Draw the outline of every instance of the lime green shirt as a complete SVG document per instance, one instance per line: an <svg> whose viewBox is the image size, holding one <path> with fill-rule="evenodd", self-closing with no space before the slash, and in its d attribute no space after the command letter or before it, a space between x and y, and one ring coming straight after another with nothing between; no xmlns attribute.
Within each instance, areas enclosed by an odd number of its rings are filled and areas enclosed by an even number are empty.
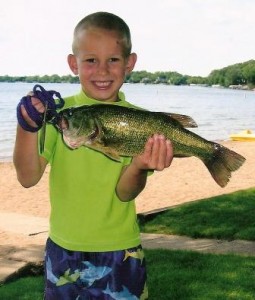
<svg viewBox="0 0 255 300"><path fill-rule="evenodd" d="M74 150L69 149L64 143L62 139L62 135L51 125L47 125L45 145L44 153L41 154L51 163L50 176L50 200L51 204L50 227L49 237L56 243L67 250L92 252L111 251L125 249L136 246L140 244L140 235L137 220L134 200L127 202L122 202L115 193L115 189L123 166L130 163L131 158L122 158L122 162L117 162L108 158L103 154L83 146ZM89 98L82 91L78 94L65 99L65 108L74 106L95 104L100 102ZM120 101L112 104L129 107L133 106L125 100L124 94L120 92Z"/></svg>

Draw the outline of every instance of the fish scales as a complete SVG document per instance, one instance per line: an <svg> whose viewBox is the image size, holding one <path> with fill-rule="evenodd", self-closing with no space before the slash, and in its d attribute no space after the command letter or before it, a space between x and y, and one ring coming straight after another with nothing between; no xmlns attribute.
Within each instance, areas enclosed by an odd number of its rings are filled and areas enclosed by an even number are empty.
<svg viewBox="0 0 255 300"><path fill-rule="evenodd" d="M145 143L149 137L156 133L164 135L168 140L175 141L174 146L174 151L175 155L191 156L200 154L205 157L208 156L208 150L211 154L214 150L213 143L209 143L191 132L186 130L179 123L172 119L168 115L161 113L153 113L146 111L135 110L127 109L123 110L123 108L119 109L104 109L104 107L100 107L95 113L94 117L99 120L103 124L104 134L104 139L107 145L111 144L112 147L118 147L118 151L122 153L122 155L133 156L142 152L144 148ZM122 114L124 110L126 114ZM199 141L199 148L198 145L198 139Z"/></svg>
<svg viewBox="0 0 255 300"><path fill-rule="evenodd" d="M176 114L169 114L123 107L117 105L107 104L97 104L99 105L84 106L66 109L60 112L60 122L58 127L62 130L64 141L72 150L81 146L85 146L100 152L114 160L119 161L121 156L134 156L143 152L145 144L149 137L156 133L163 135L173 143L174 157L183 157L194 156L202 160L216 182L222 187L227 184L231 176L231 172L235 171L241 167L245 160L243 156L217 143L209 141L189 130L184 127L195 127L191 124L193 120L190 117Z"/></svg>

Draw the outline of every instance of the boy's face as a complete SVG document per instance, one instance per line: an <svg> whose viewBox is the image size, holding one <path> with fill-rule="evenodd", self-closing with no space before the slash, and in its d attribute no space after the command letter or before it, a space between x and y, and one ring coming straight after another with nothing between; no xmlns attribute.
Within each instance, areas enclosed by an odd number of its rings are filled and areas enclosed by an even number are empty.
<svg viewBox="0 0 255 300"><path fill-rule="evenodd" d="M68 56L69 65L74 74L79 76L82 87L87 96L102 101L118 101L118 92L124 81L125 75L129 73L133 70L136 60L136 56L133 52L127 59L123 56L123 47L119 37L115 31L111 31L98 28L93 28L85 30L78 33L76 44L76 54Z"/></svg>

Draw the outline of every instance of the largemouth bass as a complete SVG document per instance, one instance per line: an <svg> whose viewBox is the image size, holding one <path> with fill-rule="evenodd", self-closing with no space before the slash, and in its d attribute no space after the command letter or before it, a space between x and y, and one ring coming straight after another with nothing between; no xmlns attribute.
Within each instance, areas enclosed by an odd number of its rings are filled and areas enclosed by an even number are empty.
<svg viewBox="0 0 255 300"><path fill-rule="evenodd" d="M148 111L108 104L97 104L99 105L83 106L65 109L60 112L60 116L59 127L62 132L65 143L72 149L85 146L100 152L114 160L119 161L121 156L135 156L143 152L145 144L149 137L156 133L162 134L173 143L174 153L174 157L185 157L194 156L202 160L216 182L222 187L226 186L231 176L231 172L237 170L244 163L245 158L237 153L217 143L209 141L194 133L184 128L197 126L190 117L176 114L170 114Z"/></svg>

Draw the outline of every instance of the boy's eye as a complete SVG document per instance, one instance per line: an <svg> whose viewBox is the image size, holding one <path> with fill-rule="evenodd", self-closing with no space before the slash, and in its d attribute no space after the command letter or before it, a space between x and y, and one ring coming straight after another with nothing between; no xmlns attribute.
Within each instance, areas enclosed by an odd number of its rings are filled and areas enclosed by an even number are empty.
<svg viewBox="0 0 255 300"><path fill-rule="evenodd" d="M88 58L90 59L86 59L86 62L91 63L95 63L96 61L96 59L92 58Z"/></svg>
<svg viewBox="0 0 255 300"><path fill-rule="evenodd" d="M94 64L98 62L99 61L95 58L87 58L83 61L89 64ZM113 63L121 61L120 60L120 58L116 57L111 57L113 58L109 58L108 61L109 63Z"/></svg>
<svg viewBox="0 0 255 300"><path fill-rule="evenodd" d="M120 59L116 57L112 57L114 58L110 58L109 61L112 62L118 62Z"/></svg>

